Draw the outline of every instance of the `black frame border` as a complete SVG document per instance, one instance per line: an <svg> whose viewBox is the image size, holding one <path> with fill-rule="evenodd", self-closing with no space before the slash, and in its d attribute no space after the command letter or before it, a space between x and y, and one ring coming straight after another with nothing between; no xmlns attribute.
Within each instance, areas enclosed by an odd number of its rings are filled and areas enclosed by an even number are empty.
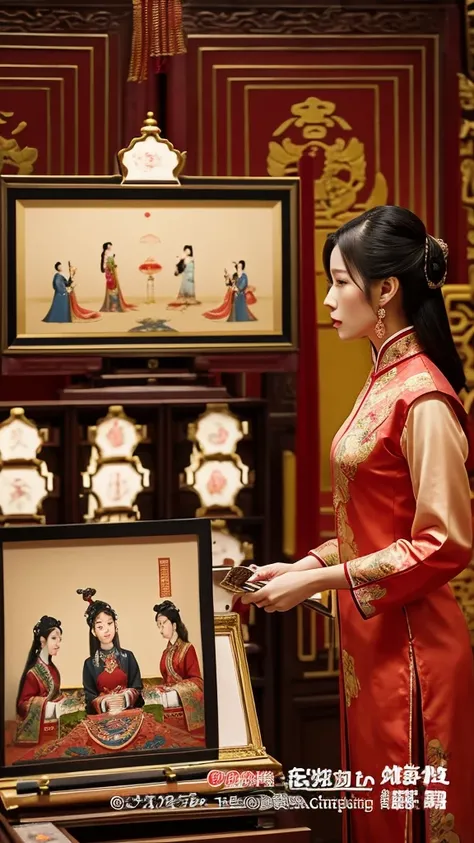
<svg viewBox="0 0 474 843"><path fill-rule="evenodd" d="M0 178L2 191L3 242L2 289L3 313L2 349L4 353L23 353L48 354L56 352L99 354L106 356L116 356L121 353L146 354L152 345L153 350L162 354L182 356L193 352L286 351L297 351L297 319L299 276L299 178L276 179L271 177L234 179L230 178L186 178L179 185L121 184L116 178L104 177L53 178L8 176ZM17 327L16 202L29 199L88 200L95 198L108 200L128 197L132 200L162 200L168 198L180 201L199 200L204 201L215 200L219 197L226 201L278 201L281 205L282 241L281 246L282 268L282 333L269 336L265 334L234 337L225 335L214 337L198 336L133 334L129 337L75 337L53 338L41 335L30 337L17 337Z"/></svg>

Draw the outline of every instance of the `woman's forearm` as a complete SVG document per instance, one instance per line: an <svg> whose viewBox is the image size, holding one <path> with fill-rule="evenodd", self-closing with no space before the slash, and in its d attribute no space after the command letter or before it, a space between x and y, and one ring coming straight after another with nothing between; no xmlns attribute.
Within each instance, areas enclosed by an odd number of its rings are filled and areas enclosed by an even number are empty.
<svg viewBox="0 0 474 843"><path fill-rule="evenodd" d="M321 561L312 555L309 555L295 562L292 566L292 570L299 571L306 571L310 570L317 569L324 567Z"/></svg>
<svg viewBox="0 0 474 843"><path fill-rule="evenodd" d="M314 587L314 592L318 592L333 589L350 589L350 585L346 577L343 563L326 567L321 567L314 571L312 575L308 573L308 581L311 587Z"/></svg>

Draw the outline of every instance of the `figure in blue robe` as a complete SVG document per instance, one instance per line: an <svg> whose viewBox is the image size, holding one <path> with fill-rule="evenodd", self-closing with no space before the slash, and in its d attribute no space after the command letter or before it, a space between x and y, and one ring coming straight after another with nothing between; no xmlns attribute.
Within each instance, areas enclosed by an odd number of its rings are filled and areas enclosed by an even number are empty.
<svg viewBox="0 0 474 843"><path fill-rule="evenodd" d="M233 288L234 292L232 306L230 314L227 320L229 322L236 322L257 321L255 317L248 308L247 301L248 277L244 270L246 265L244 260L240 260L237 265L237 277L233 276Z"/></svg>
<svg viewBox="0 0 474 843"><path fill-rule="evenodd" d="M62 265L60 261L55 264L55 272L52 283L54 294L50 309L42 321L50 323L68 323L72 322L71 309L68 288L72 283L72 278L67 279L62 272Z"/></svg>

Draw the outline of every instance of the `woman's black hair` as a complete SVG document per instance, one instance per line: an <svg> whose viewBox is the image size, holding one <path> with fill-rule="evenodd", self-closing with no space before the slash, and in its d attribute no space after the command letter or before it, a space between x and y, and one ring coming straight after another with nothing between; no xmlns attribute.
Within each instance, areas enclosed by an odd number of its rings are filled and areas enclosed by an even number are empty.
<svg viewBox="0 0 474 843"><path fill-rule="evenodd" d="M55 263L54 267L56 271L57 273L58 271L58 267L62 265L61 262L62 261L59 261Z"/></svg>
<svg viewBox="0 0 474 843"><path fill-rule="evenodd" d="M117 627L117 614L113 608L108 603L98 600L91 600L96 593L96 589L91 588L85 589L77 589L77 594L81 594L84 600L89 603L85 613L86 620L89 627L89 643L90 657L93 658L101 646L99 640L93 632L95 622L99 614L103 613L112 618L115 624L115 635L113 639L113 644L116 648L120 648L120 642Z"/></svg>
<svg viewBox="0 0 474 843"><path fill-rule="evenodd" d="M103 244L101 256L101 264L100 262L101 268L101 272L105 274L105 263L104 261L105 253L110 246L112 246L112 243L108 242Z"/></svg>
<svg viewBox="0 0 474 843"><path fill-rule="evenodd" d="M328 236L323 249L323 262L327 277L331 281L330 258L334 247L338 245L348 272L353 276L358 276L363 281L368 301L372 284L391 277L396 277L400 283L403 307L407 320L414 328L419 341L425 353L443 374L458 394L466 385L462 362L454 343L441 289L431 289L427 281L437 284L444 281L447 265L447 260L440 244L436 239L428 235L424 224L413 212L397 206L378 206L350 221Z"/></svg>
<svg viewBox="0 0 474 843"><path fill-rule="evenodd" d="M61 621L49 616L42 616L33 629L33 641L29 651L24 669L19 683L16 704L17 708L23 686L28 672L36 662L42 649L41 637L47 640L53 630L58 629L62 636ZM48 661L51 662L51 656Z"/></svg>
<svg viewBox="0 0 474 843"><path fill-rule="evenodd" d="M188 631L181 619L179 609L170 601L167 600L159 604L156 604L153 608L155 615L155 623L160 615L168 618L171 622L176 624L176 631L179 638L184 642L188 642Z"/></svg>
<svg viewBox="0 0 474 843"><path fill-rule="evenodd" d="M183 247L183 251L184 253L187 249L189 251L191 258L193 255L193 246L191 245L186 245Z"/></svg>

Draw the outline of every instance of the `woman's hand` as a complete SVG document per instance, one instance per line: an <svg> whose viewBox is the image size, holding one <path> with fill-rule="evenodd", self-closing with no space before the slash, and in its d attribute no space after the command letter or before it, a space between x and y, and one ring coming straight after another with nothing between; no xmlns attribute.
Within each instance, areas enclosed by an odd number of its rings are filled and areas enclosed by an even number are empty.
<svg viewBox="0 0 474 843"><path fill-rule="evenodd" d="M289 563L275 563L267 565L261 567L251 566L255 571L254 575L249 580L249 582L265 581L269 581L281 575L289 572L293 569L293 565Z"/></svg>
<svg viewBox="0 0 474 843"><path fill-rule="evenodd" d="M106 704L106 708L109 713L118 713L122 711L126 708L126 700L124 694L111 694L107 699Z"/></svg>
<svg viewBox="0 0 474 843"><path fill-rule="evenodd" d="M241 600L243 604L253 603L260 608L264 608L266 612L287 611L293 608L315 593L319 589L316 582L317 576L317 571L291 571L277 575L258 591L242 595Z"/></svg>

